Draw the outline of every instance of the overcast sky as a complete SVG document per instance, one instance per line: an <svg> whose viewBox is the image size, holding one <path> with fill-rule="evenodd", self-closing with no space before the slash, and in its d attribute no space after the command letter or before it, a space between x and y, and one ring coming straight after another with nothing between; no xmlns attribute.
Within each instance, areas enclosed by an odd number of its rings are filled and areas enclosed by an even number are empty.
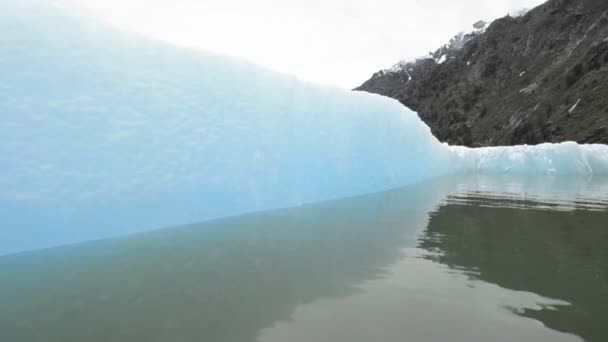
<svg viewBox="0 0 608 342"><path fill-rule="evenodd" d="M466 30L477 20L496 18L523 8L531 8L545 1L542 0L304 0L68 0L90 9L120 26L178 44L241 57L276 70L295 75L304 80L348 88L353 88L369 78L373 72L390 66L402 59L412 59L437 48L459 31Z"/></svg>

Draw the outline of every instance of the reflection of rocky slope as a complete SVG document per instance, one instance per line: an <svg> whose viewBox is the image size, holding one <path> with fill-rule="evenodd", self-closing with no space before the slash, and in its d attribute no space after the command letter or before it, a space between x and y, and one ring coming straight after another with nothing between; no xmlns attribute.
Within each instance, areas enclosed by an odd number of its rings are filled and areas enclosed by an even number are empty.
<svg viewBox="0 0 608 342"><path fill-rule="evenodd" d="M550 0L544 4L517 18L508 16L495 21L484 31L480 30L467 36L458 36L451 43L425 58L409 63L400 63L391 69L378 72L357 89L393 97L417 112L439 139L453 144L474 145L499 145L530 144L571 140L588 143L608 143L608 0Z"/></svg>
<svg viewBox="0 0 608 342"><path fill-rule="evenodd" d="M608 309L608 231L606 227L608 212L562 211L551 211L539 209L528 209L492 208L491 204L502 206L515 202L485 202L485 206L451 205L443 206L431 217L425 237L420 240L421 247L436 252L431 258L456 269L474 270L470 276L513 290L531 292L546 297L568 301L572 306L515 312L521 315L539 320L550 328L578 335L588 341L605 342L608 331L606 324L606 313Z"/></svg>

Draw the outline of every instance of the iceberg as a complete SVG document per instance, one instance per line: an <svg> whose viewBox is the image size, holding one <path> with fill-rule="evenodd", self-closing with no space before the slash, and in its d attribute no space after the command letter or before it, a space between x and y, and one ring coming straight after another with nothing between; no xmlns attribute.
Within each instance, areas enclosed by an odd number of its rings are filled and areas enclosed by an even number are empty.
<svg viewBox="0 0 608 342"><path fill-rule="evenodd" d="M2 254L122 235L151 229L264 210L287 207L385 190L450 173L513 173L562 174L586 176L608 173L608 146L568 144L472 149L441 144L416 114L395 101L375 95L317 86L237 59L170 45L118 30L44 0L18 0L0 5L0 116L0 246Z"/></svg>

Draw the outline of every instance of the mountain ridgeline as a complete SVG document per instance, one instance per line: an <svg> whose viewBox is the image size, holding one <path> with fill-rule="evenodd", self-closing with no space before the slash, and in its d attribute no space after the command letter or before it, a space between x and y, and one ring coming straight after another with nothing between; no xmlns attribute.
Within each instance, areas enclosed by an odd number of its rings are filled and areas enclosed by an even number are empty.
<svg viewBox="0 0 608 342"><path fill-rule="evenodd" d="M427 57L406 63L402 62L389 69L377 72L356 90L380 94L396 99L406 106L418 112L438 139L455 145L478 146L533 144L548 142L575 141L579 143L608 143L608 0L551 0L518 17L507 16L494 21L486 29L483 22L475 24L477 30L471 33L458 35L446 45Z"/></svg>

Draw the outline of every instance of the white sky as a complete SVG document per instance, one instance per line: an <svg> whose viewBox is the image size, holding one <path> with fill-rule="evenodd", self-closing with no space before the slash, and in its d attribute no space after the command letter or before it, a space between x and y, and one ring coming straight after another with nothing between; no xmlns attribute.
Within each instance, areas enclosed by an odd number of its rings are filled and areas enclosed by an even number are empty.
<svg viewBox="0 0 608 342"><path fill-rule="evenodd" d="M400 60L415 58L439 47L460 31L468 29L478 19L492 19L523 8L532 8L545 0L278 0L67 0L84 6L120 26L177 44L241 57L279 71L295 75L304 80L348 88L357 86L370 77L373 72L391 66Z"/></svg>

